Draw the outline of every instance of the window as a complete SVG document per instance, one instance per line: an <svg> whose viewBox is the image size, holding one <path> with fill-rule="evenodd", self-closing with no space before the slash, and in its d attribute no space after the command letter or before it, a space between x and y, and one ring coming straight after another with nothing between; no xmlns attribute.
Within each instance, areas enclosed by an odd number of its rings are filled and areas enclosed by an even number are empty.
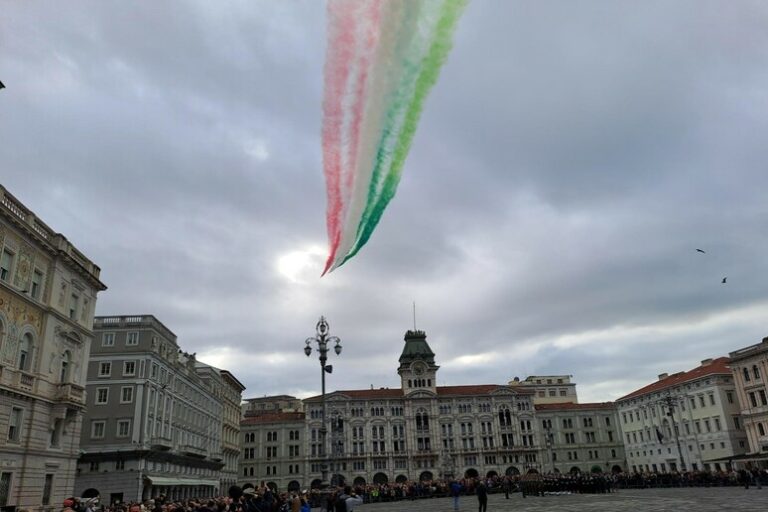
<svg viewBox="0 0 768 512"><path fill-rule="evenodd" d="M756 380L760 379L760 374L758 366L754 365L753 368L753 375Z"/></svg>
<svg viewBox="0 0 768 512"><path fill-rule="evenodd" d="M710 405L715 405L715 399L714 394L710 394L708 395L709 399Z"/></svg>
<svg viewBox="0 0 768 512"><path fill-rule="evenodd" d="M118 420L117 425L117 430L116 437L128 437L130 434L130 424L131 424L130 420Z"/></svg>
<svg viewBox="0 0 768 512"><path fill-rule="evenodd" d="M69 318L72 320L76 320L78 311L79 296L73 292L70 299L69 314Z"/></svg>
<svg viewBox="0 0 768 512"><path fill-rule="evenodd" d="M47 474L45 475L42 501L42 505L46 506L50 505L52 488L53 484L53 480L54 474Z"/></svg>
<svg viewBox="0 0 768 512"><path fill-rule="evenodd" d="M105 428L105 424L106 422L102 420L96 421L91 421L91 439L99 439L104 438Z"/></svg>
<svg viewBox="0 0 768 512"><path fill-rule="evenodd" d="M96 390L95 405L103 405L108 403L109 388L97 388Z"/></svg>
<svg viewBox="0 0 768 512"><path fill-rule="evenodd" d="M104 333L102 339L102 346L110 346L108 347L114 346L115 338L115 333Z"/></svg>
<svg viewBox="0 0 768 512"><path fill-rule="evenodd" d="M37 269L33 272L31 290L30 292L33 299L39 299L41 295L43 277L43 273Z"/></svg>
<svg viewBox="0 0 768 512"><path fill-rule="evenodd" d="M31 367L31 361L33 342L32 335L29 333L25 333L22 338L19 348L18 368L23 371L29 371Z"/></svg>
<svg viewBox="0 0 768 512"><path fill-rule="evenodd" d="M53 427L51 430L50 442L50 446L55 448L60 447L60 442L63 425L63 419L55 419Z"/></svg>
<svg viewBox="0 0 768 512"><path fill-rule="evenodd" d="M766 406L764 405L768 405L768 398L766 395L766 394L765 390L761 389L759 391L761 405Z"/></svg>
<svg viewBox="0 0 768 512"><path fill-rule="evenodd" d="M134 346L138 345L139 337L139 333L137 332L129 332L127 333L126 342L126 346Z"/></svg>
<svg viewBox="0 0 768 512"><path fill-rule="evenodd" d="M68 382L69 378L69 369L71 356L69 351L65 351L62 355L60 370L60 382L64 383Z"/></svg>
<svg viewBox="0 0 768 512"><path fill-rule="evenodd" d="M729 391L727 391L726 394L727 400L729 404L733 404L734 403L734 399L733 392Z"/></svg>
<svg viewBox="0 0 768 512"><path fill-rule="evenodd" d="M99 377L109 377L111 374L111 362L101 362L99 368Z"/></svg>
<svg viewBox="0 0 768 512"><path fill-rule="evenodd" d="M17 407L13 407L11 411L11 415L9 420L8 437L8 441L15 442L20 442L20 433L22 425L23 409Z"/></svg>
<svg viewBox="0 0 768 512"><path fill-rule="evenodd" d="M744 367L746 368L743 368L743 373L744 381L749 382L750 380L750 376L748 368Z"/></svg>
<svg viewBox="0 0 768 512"><path fill-rule="evenodd" d="M121 388L121 398L120 403L131 403L133 400L133 390L134 390L133 386L125 386Z"/></svg>
<svg viewBox="0 0 768 512"><path fill-rule="evenodd" d="M0 476L0 507L6 507L7 503L9 497L11 485L11 479L12 473L8 472L3 472Z"/></svg>
<svg viewBox="0 0 768 512"><path fill-rule="evenodd" d="M0 280L8 282L10 278L14 255L8 249L4 249L0 258Z"/></svg>
<svg viewBox="0 0 768 512"><path fill-rule="evenodd" d="M759 435L761 436L765 436L765 429L762 423L757 423Z"/></svg>
<svg viewBox="0 0 768 512"><path fill-rule="evenodd" d="M124 362L123 371L123 376L135 376L135 361L126 361Z"/></svg>

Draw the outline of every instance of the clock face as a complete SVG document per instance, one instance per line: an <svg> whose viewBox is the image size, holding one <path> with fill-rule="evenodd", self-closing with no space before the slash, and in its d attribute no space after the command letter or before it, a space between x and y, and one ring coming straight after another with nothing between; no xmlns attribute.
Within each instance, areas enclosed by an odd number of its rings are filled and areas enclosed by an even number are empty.
<svg viewBox="0 0 768 512"><path fill-rule="evenodd" d="M421 375L423 374L425 370L423 365L419 364L415 364L413 370L415 375Z"/></svg>

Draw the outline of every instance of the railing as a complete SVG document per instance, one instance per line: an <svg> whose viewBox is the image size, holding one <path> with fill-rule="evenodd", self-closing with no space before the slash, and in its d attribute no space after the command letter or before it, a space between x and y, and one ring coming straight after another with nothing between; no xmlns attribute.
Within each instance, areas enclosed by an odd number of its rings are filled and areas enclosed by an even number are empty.
<svg viewBox="0 0 768 512"><path fill-rule="evenodd" d="M22 371L17 371L16 384L19 388L29 391L33 390L35 382L35 378L34 375L26 373Z"/></svg>
<svg viewBox="0 0 768 512"><path fill-rule="evenodd" d="M77 384L67 383L65 384L60 384L57 393L57 400L63 400L73 402L80 404L84 404L85 389Z"/></svg>
<svg viewBox="0 0 768 512"><path fill-rule="evenodd" d="M181 450L184 452L199 455L204 455L206 454L206 450L202 448L193 445L187 444L181 446Z"/></svg>
<svg viewBox="0 0 768 512"><path fill-rule="evenodd" d="M172 448L172 441L169 437L159 436L154 436L150 438L150 443L152 446L156 446L168 449Z"/></svg>
<svg viewBox="0 0 768 512"><path fill-rule="evenodd" d="M146 325L154 328L161 332L168 340L176 340L176 335L152 315L133 315L131 316L119 316L97 317L94 320L94 327L96 328Z"/></svg>

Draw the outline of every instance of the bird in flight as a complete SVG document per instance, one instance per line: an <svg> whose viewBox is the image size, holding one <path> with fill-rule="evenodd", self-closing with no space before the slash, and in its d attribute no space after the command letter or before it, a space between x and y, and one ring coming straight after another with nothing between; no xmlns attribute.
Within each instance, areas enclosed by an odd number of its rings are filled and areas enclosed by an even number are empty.
<svg viewBox="0 0 768 512"><path fill-rule="evenodd" d="M700 249L697 248L696 251L702 253L707 253L704 250Z"/></svg>
<svg viewBox="0 0 768 512"><path fill-rule="evenodd" d="M723 277L721 284L722 282L722 284L726 284L727 278L728 277Z"/></svg>

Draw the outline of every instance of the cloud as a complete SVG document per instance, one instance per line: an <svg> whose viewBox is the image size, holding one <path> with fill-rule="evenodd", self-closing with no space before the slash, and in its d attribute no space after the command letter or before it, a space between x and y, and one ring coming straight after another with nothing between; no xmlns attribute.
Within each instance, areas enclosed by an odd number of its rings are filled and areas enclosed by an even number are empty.
<svg viewBox="0 0 768 512"><path fill-rule="evenodd" d="M325 36L323 4L309 0L294 2L169 3L79 2L76 9L52 9L41 4L7 4L0 22L0 77L8 88L0 92L0 152L3 156L3 185L101 266L109 290L98 297L97 314L153 313L177 333L183 349L234 371L252 397L275 393L313 394L319 392L318 362L301 351L319 316L325 314L345 347L328 381L330 390L398 386L397 362L416 302L418 328L426 330L440 368L439 384L501 383L535 373L573 374L583 401L613 399L655 379L659 372L681 370L762 339L764 330L768 204L764 201L768 89L768 15L760 3L738 2L725 12L718 2L645 2L524 4L472 2L460 22L454 48L426 105L399 189L369 244L342 268L320 279L325 253L325 196L319 140Z"/></svg>

